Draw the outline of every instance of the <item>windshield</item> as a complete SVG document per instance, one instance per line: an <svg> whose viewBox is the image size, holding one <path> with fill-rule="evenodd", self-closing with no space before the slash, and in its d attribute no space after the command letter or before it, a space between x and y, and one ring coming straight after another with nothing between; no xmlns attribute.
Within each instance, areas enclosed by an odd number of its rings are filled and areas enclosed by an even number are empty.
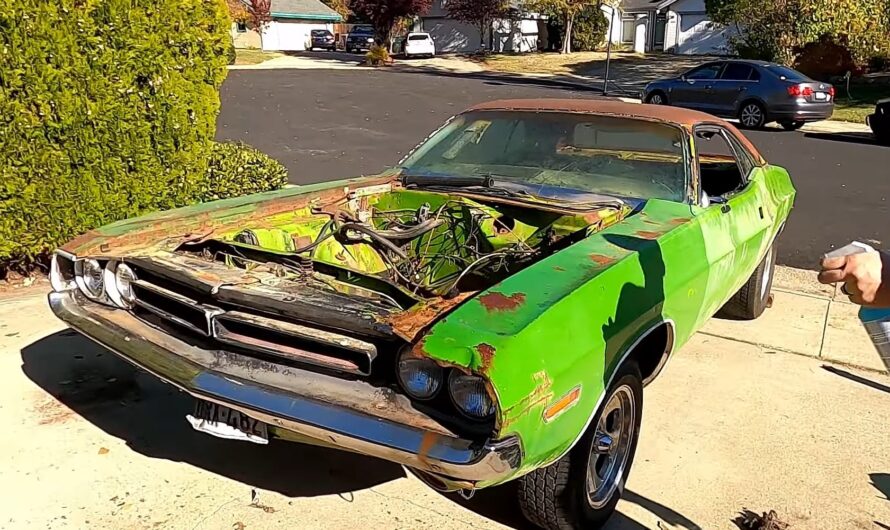
<svg viewBox="0 0 890 530"><path fill-rule="evenodd" d="M553 190L573 190L580 193L558 193L560 199L584 201L584 194L608 195L626 198L646 199L655 198L677 201L686 200L688 176L683 133L679 127L637 119L558 112L506 111L477 111L458 116L419 147L401 163L404 175L440 176L445 184L449 177L491 177L499 182L522 186L524 191L542 197L553 196Z"/></svg>

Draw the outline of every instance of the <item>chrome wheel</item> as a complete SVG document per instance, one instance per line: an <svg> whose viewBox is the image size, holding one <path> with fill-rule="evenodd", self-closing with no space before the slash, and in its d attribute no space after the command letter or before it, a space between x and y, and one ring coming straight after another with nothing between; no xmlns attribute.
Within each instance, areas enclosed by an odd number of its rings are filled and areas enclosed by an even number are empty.
<svg viewBox="0 0 890 530"><path fill-rule="evenodd" d="M743 108L741 113L740 120L743 125L747 127L757 127L761 125L764 119L763 112L760 107L760 106L754 103L750 103Z"/></svg>
<svg viewBox="0 0 890 530"><path fill-rule="evenodd" d="M627 385L622 385L610 396L598 420L588 461L586 483L587 495L591 508L598 509L607 504L623 480L627 463L636 434L636 412L633 390Z"/></svg>
<svg viewBox="0 0 890 530"><path fill-rule="evenodd" d="M649 99L649 103L655 105L661 105L666 104L662 95L657 93L652 95Z"/></svg>

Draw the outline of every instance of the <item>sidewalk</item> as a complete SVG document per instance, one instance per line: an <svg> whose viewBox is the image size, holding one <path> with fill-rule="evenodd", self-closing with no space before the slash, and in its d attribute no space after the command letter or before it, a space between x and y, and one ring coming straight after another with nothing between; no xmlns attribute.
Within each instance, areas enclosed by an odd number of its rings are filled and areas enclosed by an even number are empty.
<svg viewBox="0 0 890 530"><path fill-rule="evenodd" d="M786 352L869 370L884 372L885 368L857 315L859 307L849 302L846 297L835 288L819 284L815 279L815 272L785 267L777 267L773 285L774 303L759 319L750 322L716 319L711 319L699 333L703 335L723 338L756 346L765 353Z"/></svg>

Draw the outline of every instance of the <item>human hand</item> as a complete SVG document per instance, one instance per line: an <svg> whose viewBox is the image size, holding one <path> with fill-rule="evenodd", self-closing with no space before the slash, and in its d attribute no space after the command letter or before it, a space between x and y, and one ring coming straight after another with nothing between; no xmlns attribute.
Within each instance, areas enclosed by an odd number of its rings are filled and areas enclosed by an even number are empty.
<svg viewBox="0 0 890 530"><path fill-rule="evenodd" d="M890 264L884 265L888 258L887 254L871 251L844 256L823 258L821 262L821 271L818 276L819 281L824 284L831 284L843 282L841 289L850 299L854 303L861 305L890 307Z"/></svg>

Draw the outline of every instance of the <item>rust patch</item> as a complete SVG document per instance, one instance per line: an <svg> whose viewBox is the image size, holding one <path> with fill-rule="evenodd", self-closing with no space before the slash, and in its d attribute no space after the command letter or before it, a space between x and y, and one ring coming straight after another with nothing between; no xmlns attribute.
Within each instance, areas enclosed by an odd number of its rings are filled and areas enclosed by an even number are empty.
<svg viewBox="0 0 890 530"><path fill-rule="evenodd" d="M673 226L678 226L684 224L690 220L686 218L675 218L670 220L667 223Z"/></svg>
<svg viewBox="0 0 890 530"><path fill-rule="evenodd" d="M533 410L539 407L543 407L548 403L553 400L554 396L552 389L552 381L545 371L541 371L534 374L536 385L532 392L514 405L504 411L503 416L506 418L502 429L506 428L528 414Z"/></svg>
<svg viewBox="0 0 890 530"><path fill-rule="evenodd" d="M481 365L480 370L484 373L488 372L493 361L496 350L494 346L486 343L480 343L475 348L481 359Z"/></svg>
<svg viewBox="0 0 890 530"><path fill-rule="evenodd" d="M650 231L636 231L635 234L645 239L656 239L662 235L664 235L660 232Z"/></svg>
<svg viewBox="0 0 890 530"><path fill-rule="evenodd" d="M608 264L614 261L614 258L607 256L599 254L591 254L589 257L592 261L598 265L603 266Z"/></svg>
<svg viewBox="0 0 890 530"><path fill-rule="evenodd" d="M434 433L430 432L426 432L423 436L421 442L418 452L418 457L421 461L426 462L428 461L428 456L430 451L435 444L438 435Z"/></svg>
<svg viewBox="0 0 890 530"><path fill-rule="evenodd" d="M565 268L558 266L554 266L553 269L554 271L561 272L565 272L566 270Z"/></svg>
<svg viewBox="0 0 890 530"><path fill-rule="evenodd" d="M409 310L397 313L387 318L386 323L390 325L397 336L409 342L413 341L420 332L441 316L455 307L474 294L476 292L467 292L450 299L439 298L419 304Z"/></svg>
<svg viewBox="0 0 890 530"><path fill-rule="evenodd" d="M526 295L523 293L514 293L513 295L507 296L502 293L496 292L492 292L480 297L479 301L488 312L513 311L525 303Z"/></svg>

